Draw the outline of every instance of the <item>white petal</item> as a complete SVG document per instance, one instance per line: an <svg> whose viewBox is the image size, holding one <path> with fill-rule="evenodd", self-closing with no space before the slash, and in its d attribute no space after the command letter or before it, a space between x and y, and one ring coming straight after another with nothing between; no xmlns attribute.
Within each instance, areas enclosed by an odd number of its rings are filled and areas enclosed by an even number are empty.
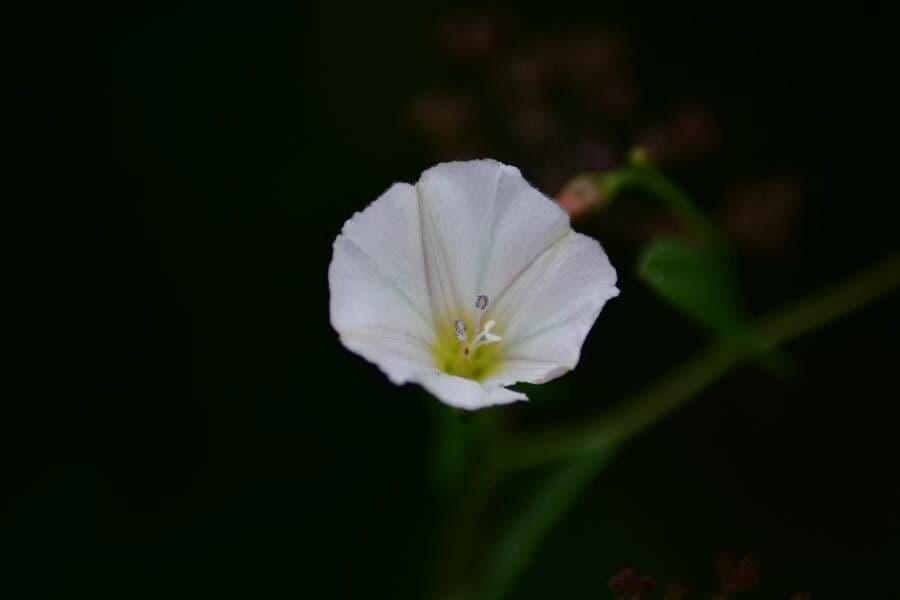
<svg viewBox="0 0 900 600"><path fill-rule="evenodd" d="M443 163L424 172L417 185L421 209L423 243L434 314L447 322L472 315L474 301L479 294L486 294L492 303L541 253L570 231L568 217L557 205L532 187L515 168L492 160Z"/></svg>
<svg viewBox="0 0 900 600"><path fill-rule="evenodd" d="M474 410L496 405L508 404L517 401L528 400L526 395L501 387L494 387L488 388L475 381L435 371L418 379L419 383L440 400L448 405L467 410Z"/></svg>
<svg viewBox="0 0 900 600"><path fill-rule="evenodd" d="M434 331L422 253L416 189L407 184L395 184L363 211L346 222L334 245L334 252L329 272L331 322L345 346L376 364L396 383L405 382L414 373L431 367L432 359L429 349L434 340Z"/></svg>
<svg viewBox="0 0 900 600"><path fill-rule="evenodd" d="M541 383L557 377L574 368L579 359L582 345L593 324L607 300L618 295L615 272L599 243L588 237L574 232L544 252L498 302L496 320L502 324L504 370L485 381L485 385L507 385L516 381Z"/></svg>
<svg viewBox="0 0 900 600"><path fill-rule="evenodd" d="M546 382L561 376L568 372L572 368L556 361L539 360L520 358L511 359L506 357L503 362L502 367L498 372L484 380L483 384L489 386L503 386L521 382L537 384Z"/></svg>

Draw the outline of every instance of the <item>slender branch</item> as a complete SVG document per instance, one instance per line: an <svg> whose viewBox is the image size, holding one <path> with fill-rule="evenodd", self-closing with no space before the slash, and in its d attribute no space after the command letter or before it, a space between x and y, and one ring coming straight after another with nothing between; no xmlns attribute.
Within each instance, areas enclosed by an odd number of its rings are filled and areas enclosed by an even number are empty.
<svg viewBox="0 0 900 600"><path fill-rule="evenodd" d="M896 251L885 258L869 266L841 283L824 288L817 293L794 303L765 317L760 324L761 329L768 338L777 343L788 341L803 334L814 330L863 306L900 285L900 251Z"/></svg>
<svg viewBox="0 0 900 600"><path fill-rule="evenodd" d="M581 423L558 427L545 431L514 434L504 441L502 454L508 469L529 468L574 455L611 448L645 429L708 386L738 364L742 355L738 346L722 342L714 345L665 375L645 389L603 414Z"/></svg>
<svg viewBox="0 0 900 600"><path fill-rule="evenodd" d="M483 600L498 600L504 596L535 554L545 536L565 515L571 506L582 494L596 475L614 457L614 451L585 455L554 470L540 483L536 494L522 512L515 517L515 524L490 556L490 568L479 597Z"/></svg>
<svg viewBox="0 0 900 600"><path fill-rule="evenodd" d="M487 570L480 597L490 600L501 600L506 597L539 548L541 542L574 505L595 476L610 462L620 448L631 438L663 418L744 361L753 357L753 353L734 345L717 343L663 377L620 407L583 427L572 426L538 435L506 440L503 456L507 458L507 468L522 468L557 459L569 458L546 479L527 507L500 541ZM827 288L771 314L760 321L760 328L773 341L783 343L814 330L858 309L900 285L900 253L896 253L836 285Z"/></svg>
<svg viewBox="0 0 900 600"><path fill-rule="evenodd" d="M528 467L573 455L613 446L631 437L655 423L740 364L755 356L752 350L727 342L717 342L610 411L588 421L538 433L519 434L503 441L503 454L510 468ZM780 344L816 329L865 305L874 299L900 285L900 253L895 253L843 282L817 292L804 299L772 313L760 321L759 330L768 339Z"/></svg>
<svg viewBox="0 0 900 600"><path fill-rule="evenodd" d="M687 193L675 183L654 168L644 165L632 165L605 173L588 175L587 178L598 187L602 195L610 202L622 192L629 189L643 190L651 197L656 199L671 213L682 221L697 237L723 248L727 246L720 230L704 213Z"/></svg>

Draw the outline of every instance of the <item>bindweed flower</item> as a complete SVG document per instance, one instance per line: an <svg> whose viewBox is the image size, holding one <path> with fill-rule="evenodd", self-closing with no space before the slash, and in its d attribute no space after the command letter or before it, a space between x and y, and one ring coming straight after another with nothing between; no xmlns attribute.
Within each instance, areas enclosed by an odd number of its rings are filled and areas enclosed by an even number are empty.
<svg viewBox="0 0 900 600"><path fill-rule="evenodd" d="M329 273L331 322L345 347L377 365L394 384L417 383L448 405L470 410L527 399L524 394L505 388L517 382L540 383L553 379L576 367L584 340L606 301L617 295L616 273L598 242L572 230L567 216L555 203L530 186L517 169L492 160L442 163L424 172L415 186L399 182L345 224L335 243Z"/></svg>

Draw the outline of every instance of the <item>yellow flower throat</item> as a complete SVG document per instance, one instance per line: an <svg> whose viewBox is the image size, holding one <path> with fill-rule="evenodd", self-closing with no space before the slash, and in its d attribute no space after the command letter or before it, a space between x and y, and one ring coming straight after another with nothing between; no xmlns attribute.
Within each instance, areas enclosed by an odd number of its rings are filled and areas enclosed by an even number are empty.
<svg viewBox="0 0 900 600"><path fill-rule="evenodd" d="M498 371L502 363L499 342L502 338L491 331L496 324L492 319L481 325L481 316L488 306L489 300L486 295L481 294L476 297L474 305L478 312L473 322L461 318L439 329L438 337L432 349L436 368L446 373L474 380L481 381ZM477 332L470 339L469 330Z"/></svg>

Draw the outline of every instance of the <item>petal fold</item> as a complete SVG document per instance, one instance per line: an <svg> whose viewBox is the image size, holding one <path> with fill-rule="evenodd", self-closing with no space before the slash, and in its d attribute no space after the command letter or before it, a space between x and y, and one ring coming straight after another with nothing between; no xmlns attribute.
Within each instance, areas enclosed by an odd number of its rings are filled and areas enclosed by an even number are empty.
<svg viewBox="0 0 900 600"><path fill-rule="evenodd" d="M378 365L395 383L403 383L415 372L432 367L432 359L429 350L435 335L422 254L417 195L414 187L407 184L395 184L365 209L346 222L341 233L335 241L332 261L329 268L330 304L331 322L346 347Z"/></svg>
<svg viewBox="0 0 900 600"><path fill-rule="evenodd" d="M475 410L497 405L509 404L513 402L527 400L527 395L501 387L486 387L475 381L435 371L422 377L417 381L428 391L444 403L457 408L468 410Z"/></svg>
<svg viewBox="0 0 900 600"><path fill-rule="evenodd" d="M504 369L489 380L488 384L508 385L514 382L542 383L560 376L577 365L583 343L597 317L607 301L620 293L616 286L617 276L600 244L592 238L573 232L548 250L511 287L507 295L499 299L496 318L503 326L504 348L503 353Z"/></svg>
<svg viewBox="0 0 900 600"><path fill-rule="evenodd" d="M416 186L419 196L425 261L434 314L444 323L473 315L475 298L482 293L491 301L515 280L538 255L570 231L568 217L557 205L530 185L516 168L491 160L443 163L424 172Z"/></svg>

